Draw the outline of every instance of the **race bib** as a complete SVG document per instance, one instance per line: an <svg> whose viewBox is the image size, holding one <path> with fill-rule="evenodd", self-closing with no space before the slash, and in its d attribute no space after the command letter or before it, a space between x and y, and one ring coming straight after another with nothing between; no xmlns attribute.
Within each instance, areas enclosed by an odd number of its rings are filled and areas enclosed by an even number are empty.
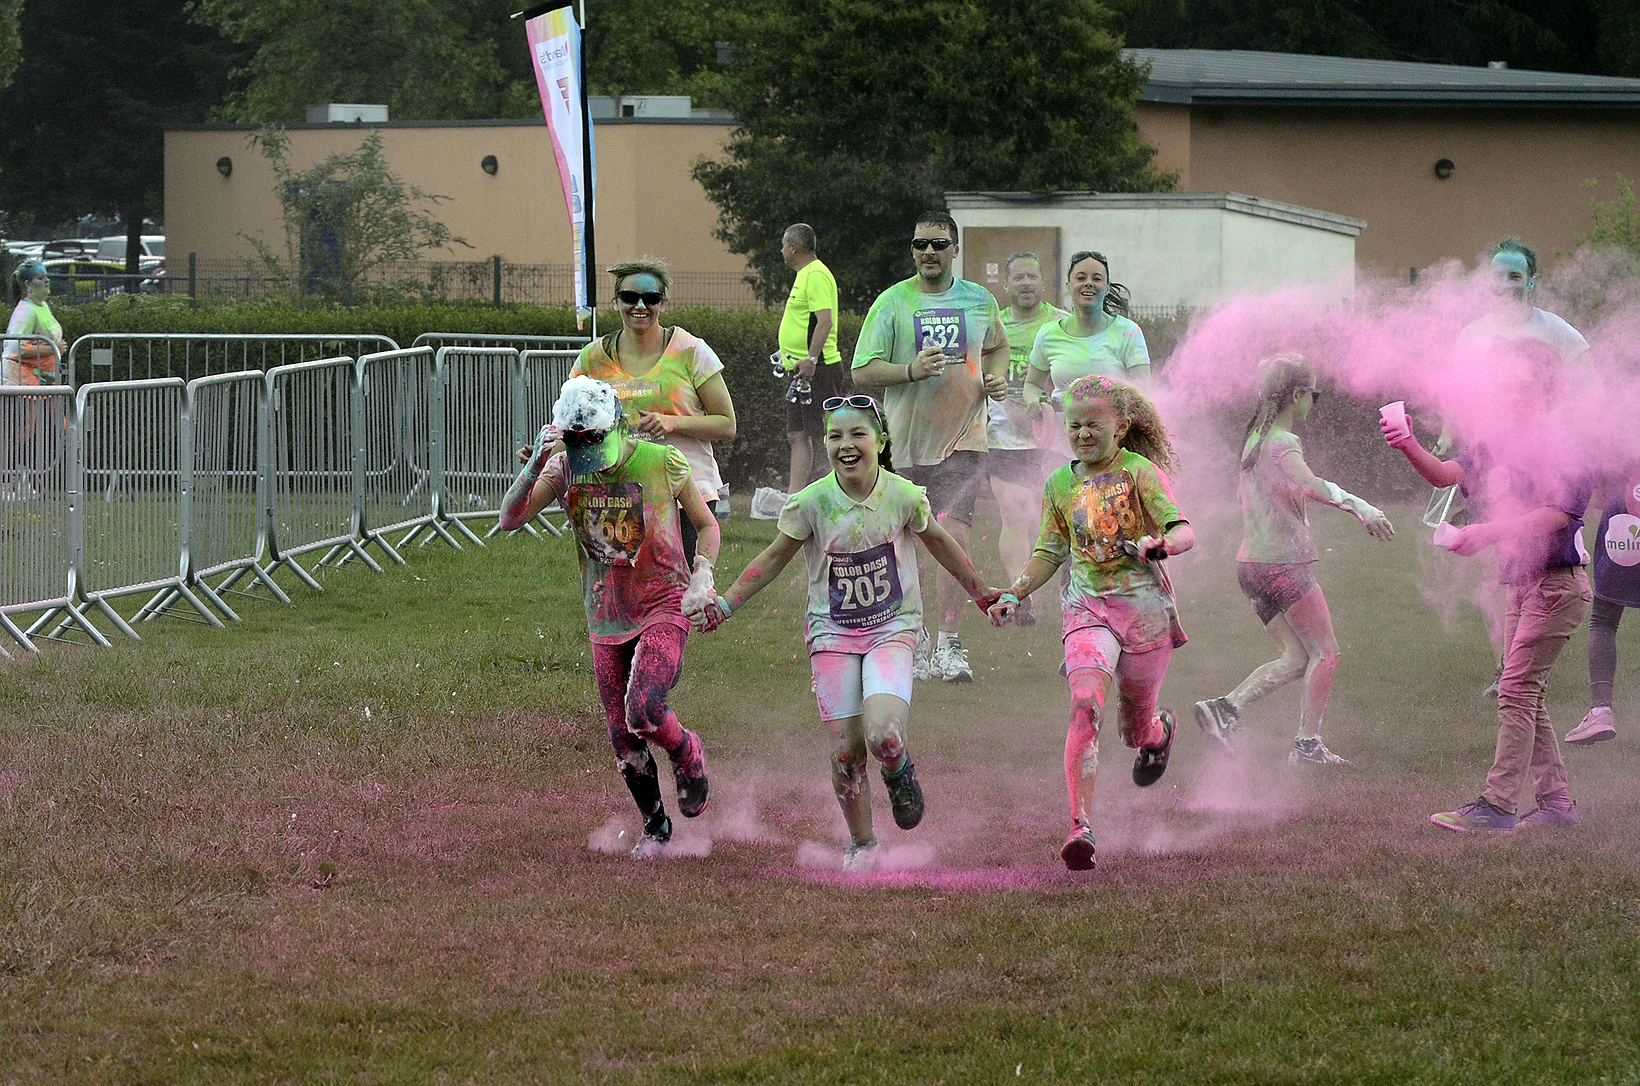
<svg viewBox="0 0 1640 1086"><path fill-rule="evenodd" d="M1083 480L1073 512L1073 524L1080 550L1095 562L1104 563L1121 560L1126 557L1121 545L1123 541L1137 541L1144 534L1142 521L1134 504L1134 479L1124 470L1118 470Z"/></svg>
<svg viewBox="0 0 1640 1086"><path fill-rule="evenodd" d="M916 346L919 352L928 346L939 346L947 358L965 358L967 353L966 319L963 310L951 308L920 310L916 312L917 332Z"/></svg>
<svg viewBox="0 0 1640 1086"><path fill-rule="evenodd" d="M574 534L592 561L612 566L633 566L645 536L642 484L637 482L606 484L578 484L570 487L567 503Z"/></svg>
<svg viewBox="0 0 1640 1086"><path fill-rule="evenodd" d="M829 609L832 620L840 626L849 629L872 629L899 612L903 597L892 541L860 552L829 554Z"/></svg>
<svg viewBox="0 0 1640 1086"><path fill-rule="evenodd" d="M1611 517L1607 523L1604 544L1607 557L1615 564L1625 567L1640 565L1640 517L1624 514L1618 514Z"/></svg>

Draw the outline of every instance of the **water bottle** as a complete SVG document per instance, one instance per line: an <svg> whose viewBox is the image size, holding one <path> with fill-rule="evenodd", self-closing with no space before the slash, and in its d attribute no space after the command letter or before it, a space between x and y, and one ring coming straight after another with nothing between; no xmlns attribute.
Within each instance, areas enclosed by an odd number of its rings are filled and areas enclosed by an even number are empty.
<svg viewBox="0 0 1640 1086"><path fill-rule="evenodd" d="M794 378L788 388L786 395L786 400L791 403L801 405L808 405L812 403L812 387L808 380L801 378Z"/></svg>
<svg viewBox="0 0 1640 1086"><path fill-rule="evenodd" d="M777 379L784 379L787 375L787 371L784 364L784 360L781 352L777 350L769 356L769 361L771 365L772 376Z"/></svg>
<svg viewBox="0 0 1640 1086"><path fill-rule="evenodd" d="M730 494L729 484L723 484L719 489L714 511L716 518L720 521L727 521L731 517Z"/></svg>

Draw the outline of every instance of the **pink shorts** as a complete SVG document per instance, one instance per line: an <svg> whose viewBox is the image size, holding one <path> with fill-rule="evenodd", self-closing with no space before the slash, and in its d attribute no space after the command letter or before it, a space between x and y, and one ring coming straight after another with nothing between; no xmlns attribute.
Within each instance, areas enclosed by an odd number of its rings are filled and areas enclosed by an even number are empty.
<svg viewBox="0 0 1640 1086"><path fill-rule="evenodd" d="M897 635L873 646L863 653L816 651L811 654L813 685L822 721L836 721L863 715L865 699L876 694L890 694L909 704L913 682L914 635Z"/></svg>

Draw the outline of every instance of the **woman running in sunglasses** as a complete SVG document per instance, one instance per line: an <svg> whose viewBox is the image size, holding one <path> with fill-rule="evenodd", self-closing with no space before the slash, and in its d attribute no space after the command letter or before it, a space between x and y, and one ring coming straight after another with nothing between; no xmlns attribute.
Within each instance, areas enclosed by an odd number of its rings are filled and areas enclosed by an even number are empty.
<svg viewBox="0 0 1640 1086"><path fill-rule="evenodd" d="M832 783L852 840L844 854L845 871L870 871L878 858L866 769L868 751L879 763L897 826L913 829L923 817L924 798L904 741L922 604L913 537L917 538L983 610L999 593L985 586L964 551L933 516L925 490L892 473L886 465L887 429L874 400L867 395L826 399L824 446L833 471L789 499L778 520L778 534L722 597L714 597L690 617L704 629L714 629L776 578L800 549L806 557L809 584L806 633L820 715L830 734Z"/></svg>
<svg viewBox="0 0 1640 1086"><path fill-rule="evenodd" d="M1305 502L1312 500L1351 512L1375 539L1392 539L1393 526L1379 509L1310 472L1296 430L1307 419L1319 395L1313 366L1300 354L1282 354L1260 363L1260 402L1246 430L1238 488L1244 523L1244 540L1238 556L1238 582L1282 655L1252 671L1230 694L1195 703L1197 726L1226 753L1232 753L1241 713L1254 702L1292 682L1302 679L1299 731L1288 756L1290 764L1349 765L1348 761L1329 750L1321 739L1322 724L1340 654L1325 598L1310 569L1319 557L1309 531Z"/></svg>
<svg viewBox="0 0 1640 1086"><path fill-rule="evenodd" d="M692 483L690 466L678 449L633 438L615 391L607 384L582 376L566 380L554 409L553 422L543 428L527 463L504 500L499 527L514 531L561 498L575 535L596 677L620 771L645 823L633 857L654 856L670 839L672 827L664 808L649 740L666 750L672 762L681 814L694 818L706 808L709 786L700 736L683 728L666 701L680 671L689 624L682 611L709 596L720 537L717 523ZM693 559L693 576L684 556L678 507L699 532L699 554Z"/></svg>
<svg viewBox="0 0 1640 1086"><path fill-rule="evenodd" d="M619 396L635 437L676 446L691 466L693 484L710 507L717 501L722 481L711 443L732 440L737 435L734 405L722 374L723 364L709 345L679 326L661 326L671 282L668 267L660 260L646 257L613 265L608 269L616 284L616 303L623 328L588 344L572 368L571 375L586 375L612 385ZM693 525L684 519L685 554L692 558L696 547Z"/></svg>
<svg viewBox="0 0 1640 1086"><path fill-rule="evenodd" d="M1118 733L1126 747L1138 749L1131 776L1140 788L1154 784L1166 770L1176 728L1174 713L1158 707L1158 696L1173 650L1185 643L1171 586L1159 560L1192 549L1195 534L1177 507L1165 469L1172 466L1173 449L1155 407L1135 387L1107 376L1078 378L1064 393L1066 429L1077 460L1053 472L1045 485L1040 540L1020 577L988 611L999 626L1011 621L1021 601L1067 566L1061 596L1067 676L1073 700L1063 761L1074 825L1059 854L1069 870L1092 870L1096 865L1091 813L1097 763L1097 738L1113 686L1119 698Z"/></svg>

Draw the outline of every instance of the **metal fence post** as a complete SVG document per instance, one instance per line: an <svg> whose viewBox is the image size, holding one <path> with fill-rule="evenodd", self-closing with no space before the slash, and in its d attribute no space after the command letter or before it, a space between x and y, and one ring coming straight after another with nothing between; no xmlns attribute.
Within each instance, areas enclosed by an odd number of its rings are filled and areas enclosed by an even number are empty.
<svg viewBox="0 0 1640 1086"><path fill-rule="evenodd" d="M197 252L190 252L188 256L188 292L191 308L197 308Z"/></svg>
<svg viewBox="0 0 1640 1086"><path fill-rule="evenodd" d="M493 305L498 308L502 305L502 257L497 254L492 257L493 265Z"/></svg>

